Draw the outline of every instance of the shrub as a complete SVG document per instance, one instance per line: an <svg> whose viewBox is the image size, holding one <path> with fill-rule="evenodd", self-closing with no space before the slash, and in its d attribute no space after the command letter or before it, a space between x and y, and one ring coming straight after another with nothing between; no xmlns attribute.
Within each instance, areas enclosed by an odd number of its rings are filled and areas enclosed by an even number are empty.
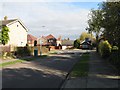
<svg viewBox="0 0 120 90"><path fill-rule="evenodd" d="M11 59L9 58L15 58L14 53L10 52L3 51L1 54L1 57L4 59L9 59L7 58Z"/></svg>
<svg viewBox="0 0 120 90"><path fill-rule="evenodd" d="M26 56L27 56L31 55L31 51L29 47L17 47L16 55L19 57Z"/></svg>
<svg viewBox="0 0 120 90"><path fill-rule="evenodd" d="M105 58L109 56L111 52L111 46L107 40L103 41L102 40L99 44L99 52L102 57Z"/></svg>
<svg viewBox="0 0 120 90"><path fill-rule="evenodd" d="M120 71L120 58L119 60L120 56L119 51L118 52L118 47L117 46L113 46L112 49L111 54L109 58L109 62L119 69Z"/></svg>
<svg viewBox="0 0 120 90"><path fill-rule="evenodd" d="M113 52L115 49L115 51L119 49L118 48L117 46L113 46L112 48Z"/></svg>
<svg viewBox="0 0 120 90"><path fill-rule="evenodd" d="M74 42L74 47L79 49L80 47L80 42L77 38Z"/></svg>

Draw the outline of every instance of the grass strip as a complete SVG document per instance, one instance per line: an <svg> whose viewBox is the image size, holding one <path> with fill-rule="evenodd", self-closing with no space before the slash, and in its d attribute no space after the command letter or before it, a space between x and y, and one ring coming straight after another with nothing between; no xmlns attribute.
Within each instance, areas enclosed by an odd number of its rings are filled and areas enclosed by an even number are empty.
<svg viewBox="0 0 120 90"><path fill-rule="evenodd" d="M26 58L13 61L11 61L3 63L0 64L0 67L5 67L5 66L14 64L19 63L26 61L31 61L36 59L41 58L47 57L47 55L43 55L41 56L34 56L30 58Z"/></svg>
<svg viewBox="0 0 120 90"><path fill-rule="evenodd" d="M80 58L80 59L73 68L73 69L70 75L72 77L84 77L88 76L89 66L89 62L88 64L89 58L89 53L84 53Z"/></svg>
<svg viewBox="0 0 120 90"><path fill-rule="evenodd" d="M0 67L4 67L8 65L15 64L21 62L25 62L22 60L14 60L16 61L12 61L3 63L0 64Z"/></svg>
<svg viewBox="0 0 120 90"><path fill-rule="evenodd" d="M57 54L59 52L55 51L50 51L49 54Z"/></svg>

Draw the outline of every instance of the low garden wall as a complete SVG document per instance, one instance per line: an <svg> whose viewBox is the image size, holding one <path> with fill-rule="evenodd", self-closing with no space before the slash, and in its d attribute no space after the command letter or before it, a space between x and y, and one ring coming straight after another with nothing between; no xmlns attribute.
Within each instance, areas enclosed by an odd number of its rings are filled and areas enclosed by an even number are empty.
<svg viewBox="0 0 120 90"><path fill-rule="evenodd" d="M34 50L38 50L38 55L40 55L40 51L42 52L42 55L43 53L48 53L49 52L49 48L47 48L46 46L42 46L41 48L40 46L35 46L35 47L34 46L31 46L31 47L30 46L29 47L17 47L16 55L22 55L23 56L25 55L25 56L34 55ZM40 50L41 49L41 50Z"/></svg>

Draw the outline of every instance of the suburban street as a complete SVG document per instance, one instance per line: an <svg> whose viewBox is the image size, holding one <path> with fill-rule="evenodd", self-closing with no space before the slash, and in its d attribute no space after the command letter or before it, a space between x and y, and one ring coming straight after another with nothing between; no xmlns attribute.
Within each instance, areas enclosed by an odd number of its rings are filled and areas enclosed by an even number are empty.
<svg viewBox="0 0 120 90"><path fill-rule="evenodd" d="M81 53L85 52L87 51L77 50L69 50L62 51L62 50L57 53L59 54L53 54L49 56L44 58L40 58L36 60L28 61L21 63L16 64L7 66L8 67L3 68L2 73L2 84L3 88L60 88L66 77L66 76L70 70L71 70L73 66L80 58Z"/></svg>
<svg viewBox="0 0 120 90"><path fill-rule="evenodd" d="M109 88L120 89L120 33L120 0L100 0L92 1L92 0L84 2L80 0L18 0L1 0L0 7L0 18L1 16L0 25L0 88L2 90L11 88L12 89L24 88L33 89L49 89L64 90L69 88L78 90L84 88Z"/></svg>

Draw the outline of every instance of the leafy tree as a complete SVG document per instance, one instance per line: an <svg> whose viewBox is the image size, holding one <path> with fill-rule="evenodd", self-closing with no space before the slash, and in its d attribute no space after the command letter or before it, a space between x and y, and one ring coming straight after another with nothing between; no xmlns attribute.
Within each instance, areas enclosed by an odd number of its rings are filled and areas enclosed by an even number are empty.
<svg viewBox="0 0 120 90"><path fill-rule="evenodd" d="M107 39L110 43L110 44L115 45L119 47L119 51L120 49L120 33L119 35L120 31L120 1L116 2L104 2L99 4L99 8L96 10L92 9L90 15L90 19L89 17L88 23L89 27L85 28L91 33L93 32L96 33L96 41L98 42L98 38L100 37L98 37L101 31L103 33L103 37ZM97 44L98 47L98 43Z"/></svg>
<svg viewBox="0 0 120 90"><path fill-rule="evenodd" d="M97 10L92 9L89 15L90 17L88 21L88 25L90 26L85 29L89 31L88 32L92 33L93 31L96 35L96 41L97 47L96 45L97 49L97 53L98 51L98 41L99 35L101 31L102 27L101 25L103 18L102 16L103 12L103 11L99 9Z"/></svg>
<svg viewBox="0 0 120 90"><path fill-rule="evenodd" d="M0 31L0 44L2 44L2 35Z"/></svg>
<svg viewBox="0 0 120 90"><path fill-rule="evenodd" d="M101 25L104 29L103 34L105 38L109 40L109 42L113 45L117 45L119 48L120 50L120 33L119 35L120 31L120 1L116 2L104 2L102 3L100 8L101 8L104 13L103 14L104 20L103 18L102 25Z"/></svg>
<svg viewBox="0 0 120 90"><path fill-rule="evenodd" d="M2 26L2 28L0 38L2 44L4 45L8 43L9 39L9 28L6 26Z"/></svg>
<svg viewBox="0 0 120 90"><path fill-rule="evenodd" d="M92 39L93 37L94 36L88 33L84 32L80 35L80 41L82 41L86 39L84 38L88 38Z"/></svg>

